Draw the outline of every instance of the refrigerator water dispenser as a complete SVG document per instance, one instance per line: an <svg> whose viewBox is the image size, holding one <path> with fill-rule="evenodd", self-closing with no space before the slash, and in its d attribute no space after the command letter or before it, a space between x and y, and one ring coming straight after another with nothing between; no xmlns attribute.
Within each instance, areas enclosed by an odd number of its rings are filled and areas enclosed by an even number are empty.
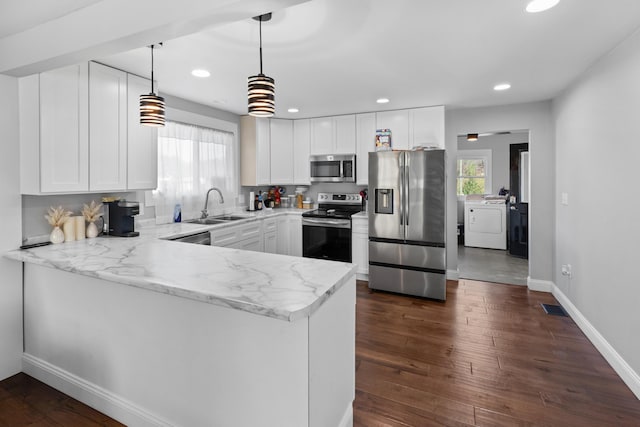
<svg viewBox="0 0 640 427"><path fill-rule="evenodd" d="M380 214L393 214L393 189L375 189L375 213Z"/></svg>

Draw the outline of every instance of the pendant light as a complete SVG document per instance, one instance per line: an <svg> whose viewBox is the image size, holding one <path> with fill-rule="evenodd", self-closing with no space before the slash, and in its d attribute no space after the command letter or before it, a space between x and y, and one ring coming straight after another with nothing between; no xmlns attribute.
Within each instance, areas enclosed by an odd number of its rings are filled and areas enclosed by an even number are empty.
<svg viewBox="0 0 640 427"><path fill-rule="evenodd" d="M140 95L140 123L143 125L155 127L160 127L165 126L165 107L164 98L155 94L154 89L154 58L153 54L154 50L154 45L151 45L151 93L144 95ZM162 42L158 45L162 46Z"/></svg>
<svg viewBox="0 0 640 427"><path fill-rule="evenodd" d="M272 14L268 13L258 16L252 18L260 22L260 27L260 72L259 74L248 77L248 114L257 117L270 117L274 115L275 109L275 84L274 79L263 74L262 59L262 44L261 25L263 21L270 21Z"/></svg>

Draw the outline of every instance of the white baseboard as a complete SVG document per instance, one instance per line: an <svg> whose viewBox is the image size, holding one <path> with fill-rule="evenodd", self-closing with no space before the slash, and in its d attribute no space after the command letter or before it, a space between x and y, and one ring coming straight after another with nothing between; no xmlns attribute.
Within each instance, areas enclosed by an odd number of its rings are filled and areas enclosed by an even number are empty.
<svg viewBox="0 0 640 427"><path fill-rule="evenodd" d="M353 425L353 409L352 402L350 402L346 409L340 422L338 426L339 427L352 427Z"/></svg>
<svg viewBox="0 0 640 427"><path fill-rule="evenodd" d="M356 278L357 280L368 281L369 277L368 278L368 274L356 273Z"/></svg>
<svg viewBox="0 0 640 427"><path fill-rule="evenodd" d="M171 427L172 424L125 399L113 393L74 375L30 354L24 353L22 357L22 363L24 372L46 384L107 415L126 425L155 427L159 426Z"/></svg>
<svg viewBox="0 0 640 427"><path fill-rule="evenodd" d="M640 376L631 367L597 330L582 314L565 295L558 287L554 285L553 290L553 295L559 302L586 336L636 396L640 400Z"/></svg>
<svg viewBox="0 0 640 427"><path fill-rule="evenodd" d="M529 275L527 278L527 285L528 289L534 291L547 292L551 293L556 285L553 282L544 280L532 279Z"/></svg>
<svg viewBox="0 0 640 427"><path fill-rule="evenodd" d="M453 270L448 269L450 270L446 270L446 278L447 280L451 280L458 281L459 279L459 269Z"/></svg>

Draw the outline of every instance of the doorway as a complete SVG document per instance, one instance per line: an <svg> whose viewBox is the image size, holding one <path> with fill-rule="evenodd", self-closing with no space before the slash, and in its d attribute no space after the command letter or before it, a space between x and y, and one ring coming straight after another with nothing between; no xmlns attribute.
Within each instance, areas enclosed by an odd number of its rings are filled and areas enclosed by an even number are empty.
<svg viewBox="0 0 640 427"><path fill-rule="evenodd" d="M528 150L529 130L510 130L512 131L487 132L470 135L459 135L457 139L457 181L456 185L458 232L458 263L459 277L469 279L526 286L529 273L527 254L528 219Z"/></svg>

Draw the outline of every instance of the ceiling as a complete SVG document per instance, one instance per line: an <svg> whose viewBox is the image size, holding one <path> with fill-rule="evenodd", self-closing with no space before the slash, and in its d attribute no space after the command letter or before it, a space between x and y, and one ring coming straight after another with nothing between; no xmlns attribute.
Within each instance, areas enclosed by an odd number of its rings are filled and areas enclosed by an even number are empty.
<svg viewBox="0 0 640 427"><path fill-rule="evenodd" d="M500 105L552 99L597 60L640 27L640 2L636 0L561 0L559 5L545 12L530 15L524 9L529 0L357 0L311 0L275 11L272 21L262 24L264 72L276 80L276 117L298 118L435 105L453 108ZM246 114L246 77L259 73L258 40L258 23L248 18L236 22L217 23L190 35L164 40L164 47L155 53L155 74L161 93L176 96L238 114ZM141 47L113 55L92 57L100 62L140 75L150 76L150 50ZM61 0L56 14L92 2ZM194 68L206 68L212 76L205 79L192 77L189 72ZM513 86L509 91L494 92L493 85L507 81ZM375 104L378 97L390 98L389 104ZM36 25L43 17L33 16L29 25ZM0 29L9 20L0 13ZM300 108L297 114L286 112L289 107ZM47 5L47 0L39 0L36 4Z"/></svg>

